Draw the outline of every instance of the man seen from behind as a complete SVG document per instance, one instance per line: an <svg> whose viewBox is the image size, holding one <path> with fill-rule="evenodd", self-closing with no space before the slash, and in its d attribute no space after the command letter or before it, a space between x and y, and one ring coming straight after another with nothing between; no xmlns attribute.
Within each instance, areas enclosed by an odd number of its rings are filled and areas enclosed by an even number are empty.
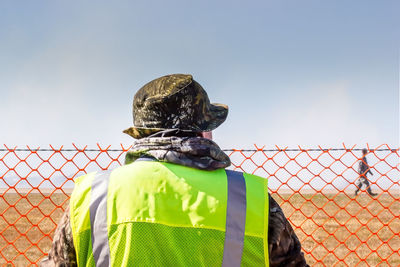
<svg viewBox="0 0 400 267"><path fill-rule="evenodd" d="M174 74L161 77L146 84L135 95L133 103L133 114L134 126L123 131L137 140L127 154L125 165L110 171L91 173L78 178L67 210L57 228L50 253L41 266L257 266L307 266L299 241L279 206L267 191L267 179L253 175L225 169L231 164L228 156L211 139L211 132L224 122L228 113L228 106L220 104L211 104L205 91L190 75Z"/></svg>

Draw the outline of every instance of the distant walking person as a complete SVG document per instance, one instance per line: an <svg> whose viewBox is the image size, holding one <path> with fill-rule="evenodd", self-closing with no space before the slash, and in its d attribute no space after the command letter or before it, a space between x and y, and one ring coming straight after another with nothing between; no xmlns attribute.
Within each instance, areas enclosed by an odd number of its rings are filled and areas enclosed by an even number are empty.
<svg viewBox="0 0 400 267"><path fill-rule="evenodd" d="M367 191L370 196L374 196L378 195L376 193L372 193L371 189L370 184L367 178L367 174L373 175L373 173L371 171L367 161L366 154L368 153L367 149L362 149L363 157L359 163L358 171L359 175L360 175L358 180L356 182L356 186L357 188L355 192L356 197L358 193L361 189L364 184L366 185L366 187Z"/></svg>

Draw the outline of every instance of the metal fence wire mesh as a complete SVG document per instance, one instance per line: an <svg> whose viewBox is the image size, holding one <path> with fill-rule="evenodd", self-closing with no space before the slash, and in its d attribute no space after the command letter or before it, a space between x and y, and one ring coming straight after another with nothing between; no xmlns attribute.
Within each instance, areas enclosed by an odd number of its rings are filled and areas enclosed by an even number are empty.
<svg viewBox="0 0 400 267"><path fill-rule="evenodd" d="M328 149L278 148L268 149L256 147L248 150L238 149L225 150L232 160L231 169L239 170L269 178L269 191L281 206L299 238L308 263L312 265L332 266L400 266L400 218L399 149L383 145L374 148L368 147L367 160L374 176L368 176L372 192L379 194L373 197L367 194L365 186L355 197L355 183L359 178L358 165L362 157L361 148L343 146L342 148ZM125 152L131 147L122 147L115 148L98 146L93 149L74 146L70 149L51 146L45 149L9 147L4 145L0 150L0 264L18 266L37 265L42 257L48 252L56 226L68 202L75 178L88 172L115 168L124 163Z"/></svg>

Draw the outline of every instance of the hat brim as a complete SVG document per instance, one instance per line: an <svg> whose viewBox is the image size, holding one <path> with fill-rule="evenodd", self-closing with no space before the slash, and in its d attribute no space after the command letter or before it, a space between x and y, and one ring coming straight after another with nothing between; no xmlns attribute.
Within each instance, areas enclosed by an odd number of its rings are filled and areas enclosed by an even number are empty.
<svg viewBox="0 0 400 267"><path fill-rule="evenodd" d="M200 125L195 126L196 129L180 129L184 130L196 132L208 132L213 130L220 126L226 119L228 114L229 109L227 105L217 103L213 103L209 106L210 113L207 120ZM157 128L135 127L134 126L124 130L123 133L127 134L136 139L140 139L151 135L157 132L163 131L164 130L169 130L165 128Z"/></svg>
<svg viewBox="0 0 400 267"><path fill-rule="evenodd" d="M138 139L143 138L160 131L164 130L166 129L157 128L153 128L135 127L131 127L129 128L124 130L123 133L127 134L136 139Z"/></svg>
<svg viewBox="0 0 400 267"><path fill-rule="evenodd" d="M210 118L206 123L206 128L202 127L202 131L211 131L215 129L221 125L226 119L228 114L229 109L227 105L217 103L213 103L211 104L210 105Z"/></svg>

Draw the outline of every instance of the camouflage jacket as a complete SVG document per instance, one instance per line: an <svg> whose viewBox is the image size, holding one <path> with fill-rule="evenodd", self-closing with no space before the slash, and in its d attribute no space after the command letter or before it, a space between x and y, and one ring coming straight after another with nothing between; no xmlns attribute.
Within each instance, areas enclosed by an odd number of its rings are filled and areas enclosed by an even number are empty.
<svg viewBox="0 0 400 267"><path fill-rule="evenodd" d="M126 164L131 162L141 155L146 155L154 157L161 161L166 161L192 167L207 169L211 169L224 168L230 165L229 157L213 142L207 139L195 137L184 138L176 137L141 138L133 147L132 151L128 152L126 159ZM282 210L273 198L269 195L270 207L268 239L270 266L307 266L303 253L301 251L301 245L289 222L284 215ZM76 266L77 264L69 217L69 208L67 208L55 232L52 246L48 255L41 263L40 266Z"/></svg>

